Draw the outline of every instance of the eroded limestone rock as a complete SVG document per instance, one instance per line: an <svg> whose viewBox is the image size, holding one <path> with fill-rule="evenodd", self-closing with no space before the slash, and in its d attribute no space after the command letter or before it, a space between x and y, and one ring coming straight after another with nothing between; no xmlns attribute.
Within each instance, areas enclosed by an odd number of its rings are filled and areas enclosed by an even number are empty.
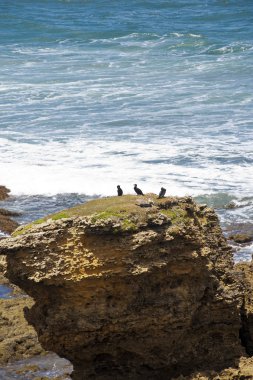
<svg viewBox="0 0 253 380"><path fill-rule="evenodd" d="M238 334L241 327L240 313L242 302L240 282L235 280L231 252L221 232L216 214L207 207L199 207L189 198L168 198L160 200L154 199L154 205L148 209L136 206L136 196L95 200L63 214L64 219L59 219L59 214L41 224L28 226L16 232L16 236L0 242L0 253L7 255L7 277L34 298L35 303L25 314L29 322L33 324L44 347L70 360L74 364L73 380L94 379L151 379L168 379L203 369L219 370L235 364L235 360L245 353Z"/></svg>

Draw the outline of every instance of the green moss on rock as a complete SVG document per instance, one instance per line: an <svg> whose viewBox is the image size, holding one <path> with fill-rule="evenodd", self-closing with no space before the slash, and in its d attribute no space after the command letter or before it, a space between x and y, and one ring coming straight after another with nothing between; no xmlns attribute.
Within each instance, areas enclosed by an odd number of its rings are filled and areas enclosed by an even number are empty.
<svg viewBox="0 0 253 380"><path fill-rule="evenodd" d="M172 224L177 224L188 223L190 219L189 213L186 206L190 204L192 200L187 198L167 197L159 200L155 194L148 194L144 197L132 195L125 195L121 197L113 197L99 198L77 206L47 216L47 217L34 221L34 222L19 228L11 235L16 236L25 233L35 225L51 220L55 221L66 218L81 217L90 217L93 224L97 223L101 221L111 220L119 223L120 227L116 227L116 230L123 231L133 231L137 230L139 225L148 222L146 221L160 212L170 220ZM140 207L143 202L149 203L151 207Z"/></svg>
<svg viewBox="0 0 253 380"><path fill-rule="evenodd" d="M165 209L161 210L161 213L165 215L171 219L172 223L185 222L183 221L189 220L189 217L186 210L181 208L177 206L174 206L170 209Z"/></svg>
<svg viewBox="0 0 253 380"><path fill-rule="evenodd" d="M94 213L91 219L92 222L95 223L100 220L114 219L123 218L125 214L124 212L120 213L121 212L111 211L107 210L100 213Z"/></svg>
<svg viewBox="0 0 253 380"><path fill-rule="evenodd" d="M132 220L126 219L124 220L123 221L121 227L123 231L136 231L138 228L137 224L135 224Z"/></svg>
<svg viewBox="0 0 253 380"><path fill-rule="evenodd" d="M65 218L68 218L69 217L67 212L60 212L56 214L55 214L50 218L53 220L57 220ZM45 222L45 219L44 220Z"/></svg>

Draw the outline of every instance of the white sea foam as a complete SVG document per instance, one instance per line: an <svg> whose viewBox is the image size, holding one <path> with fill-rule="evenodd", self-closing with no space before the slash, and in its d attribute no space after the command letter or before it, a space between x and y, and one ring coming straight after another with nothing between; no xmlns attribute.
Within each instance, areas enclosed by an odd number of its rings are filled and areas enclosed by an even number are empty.
<svg viewBox="0 0 253 380"><path fill-rule="evenodd" d="M217 191L245 195L253 192L253 175L251 167L234 164L221 165L216 162L210 162L210 152L213 146L209 145L209 151L204 147L195 145L195 154L199 154L199 159L184 151L186 146L190 146L190 142L182 139L178 144L170 144L163 142L146 143L138 142L87 140L83 138L68 140L64 143L55 141L45 141L39 144L33 144L20 141L12 141L2 138L0 142L1 161L2 165L1 174L1 182L12 189L14 193L39 194L52 194L77 192L89 195L107 195L115 193L115 186L120 183L127 193L132 191L132 184L138 182L145 192L157 192L162 185L166 186L169 193L178 195L189 194L194 195ZM220 156L227 157L226 145L220 147ZM194 162L187 166L187 157ZM180 156L183 161L179 164ZM213 147L215 154L218 152ZM195 157L197 161L194 165Z"/></svg>
<svg viewBox="0 0 253 380"><path fill-rule="evenodd" d="M6 237L9 235L5 233L0 230L0 238L2 237Z"/></svg>
<svg viewBox="0 0 253 380"><path fill-rule="evenodd" d="M114 33L103 30L105 18L97 31L92 22L88 33L75 29L72 34L68 24L62 36L57 33L51 42L39 38L34 42L7 43L1 48L0 63L0 89L1 93L0 124L1 183L9 186L14 193L43 194L65 192L81 192L89 194L110 194L115 192L115 185L119 183L128 191L132 191L132 183L138 182L145 191L158 191L161 185L166 186L171 194L199 194L217 192L227 192L241 196L253 193L252 162L252 117L250 75L252 45L244 35L235 34L233 38L216 38L201 21L201 28L188 25L188 17L184 28L174 29L161 17L162 28L157 24L152 11L151 29L142 28L118 30ZM147 12L143 12L141 17L149 17ZM94 11L95 18L102 16Z"/></svg>

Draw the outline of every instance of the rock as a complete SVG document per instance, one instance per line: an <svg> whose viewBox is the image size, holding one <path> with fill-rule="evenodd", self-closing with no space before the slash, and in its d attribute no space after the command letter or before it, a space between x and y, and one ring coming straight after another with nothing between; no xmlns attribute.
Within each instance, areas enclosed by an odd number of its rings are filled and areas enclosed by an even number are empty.
<svg viewBox="0 0 253 380"><path fill-rule="evenodd" d="M152 207L154 205L154 201L152 199L148 199L146 200L138 200L136 203L137 206L142 207Z"/></svg>
<svg viewBox="0 0 253 380"><path fill-rule="evenodd" d="M234 234L229 236L228 239L240 244L251 242L253 240L253 236L251 235L240 233L236 234Z"/></svg>
<svg viewBox="0 0 253 380"><path fill-rule="evenodd" d="M234 209L238 207L236 203L233 201L229 202L228 204L226 204L224 208L227 209Z"/></svg>
<svg viewBox="0 0 253 380"><path fill-rule="evenodd" d="M18 226L19 225L17 222L10 218L10 216L17 216L18 214L18 213L10 211L4 209L0 209L0 230L4 232L9 234L13 232Z"/></svg>
<svg viewBox="0 0 253 380"><path fill-rule="evenodd" d="M37 335L32 326L28 325L28 324L24 317L23 309L25 308L31 307L33 303L32 299L29 297L15 298L8 299L0 299L0 364L2 365L7 363L7 362L21 359L44 353L44 351L38 341Z"/></svg>
<svg viewBox="0 0 253 380"><path fill-rule="evenodd" d="M204 210L208 207L207 204L199 204L199 208L201 212L202 211Z"/></svg>
<svg viewBox="0 0 253 380"><path fill-rule="evenodd" d="M232 223L226 226L224 231L226 236L228 239L233 241L238 244L245 244L249 243L253 241L253 225L250 221L246 223Z"/></svg>
<svg viewBox="0 0 253 380"><path fill-rule="evenodd" d="M8 210L1 208L0 209L0 215L7 216L19 216L22 215L18 212Z"/></svg>
<svg viewBox="0 0 253 380"><path fill-rule="evenodd" d="M232 366L245 352L238 334L242 327L240 311L243 307L242 286L234 270L231 250L222 234L216 214L209 208L200 208L189 198L169 198L158 200L154 197L154 208L142 208L135 205L136 197L126 196L96 200L66 211L62 220L58 220L59 214L51 216L45 223L30 225L19 230L16 236L0 241L0 253L7 256L7 276L14 283L22 288L35 300L35 304L25 309L26 318L35 327L40 341L44 348L70 360L74 367L73 380L96 379L107 380L171 379L180 375L187 376L197 370L219 370Z"/></svg>
<svg viewBox="0 0 253 380"><path fill-rule="evenodd" d="M242 326L240 331L240 335L243 343L246 348L246 352L251 356L253 355L253 296L252 298L253 292L253 262L249 263L241 263L236 265L238 273L237 275L241 277L241 280L244 285L244 289L243 302L241 310L242 320Z"/></svg>
<svg viewBox="0 0 253 380"><path fill-rule="evenodd" d="M12 232L17 228L18 224L18 223L10 218L12 216L17 216L20 214L15 212L10 211L0 208L0 231L1 231L8 234ZM0 201L4 200L9 197L9 193L11 191L4 186L0 186Z"/></svg>
<svg viewBox="0 0 253 380"><path fill-rule="evenodd" d="M0 186L0 201L5 199L9 197L10 190L4 186Z"/></svg>

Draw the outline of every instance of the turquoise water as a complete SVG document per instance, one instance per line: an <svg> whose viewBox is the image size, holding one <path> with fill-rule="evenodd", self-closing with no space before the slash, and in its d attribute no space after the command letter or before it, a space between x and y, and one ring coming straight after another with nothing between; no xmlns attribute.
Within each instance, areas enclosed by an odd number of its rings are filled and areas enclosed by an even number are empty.
<svg viewBox="0 0 253 380"><path fill-rule="evenodd" d="M133 184L137 182L144 192L158 192L161 186L167 187L167 194L199 196L211 203L215 197L222 224L251 222L253 215L253 173L252 169L253 107L253 6L252 1L206 0L177 1L151 0L145 1L33 0L0 0L0 135L1 183L11 188L22 211L31 212L23 221L43 215L60 205L64 207L89 197L116 194L116 185L120 184L125 193L133 192ZM233 199L239 207L230 211L220 211L227 201Z"/></svg>

